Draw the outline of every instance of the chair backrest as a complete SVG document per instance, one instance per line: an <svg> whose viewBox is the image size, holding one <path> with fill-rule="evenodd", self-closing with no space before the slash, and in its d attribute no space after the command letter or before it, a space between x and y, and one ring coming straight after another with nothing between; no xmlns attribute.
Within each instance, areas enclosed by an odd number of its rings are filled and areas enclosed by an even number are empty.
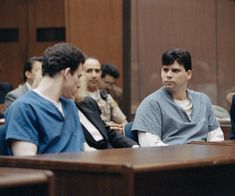
<svg viewBox="0 0 235 196"><path fill-rule="evenodd" d="M5 126L3 125L1 125L0 128L0 155L7 155L8 154L7 151L8 153L7 148L7 144L5 138L6 134L5 130Z"/></svg>
<svg viewBox="0 0 235 196"><path fill-rule="evenodd" d="M5 95L10 91L13 89L13 85L11 83L7 82L1 82L0 85L0 104L4 104L5 100Z"/></svg>
<svg viewBox="0 0 235 196"><path fill-rule="evenodd" d="M135 131L131 131L132 129L133 122L130 122L126 124L124 128L124 134L125 136L130 138L138 143L139 143L138 140L138 133Z"/></svg>

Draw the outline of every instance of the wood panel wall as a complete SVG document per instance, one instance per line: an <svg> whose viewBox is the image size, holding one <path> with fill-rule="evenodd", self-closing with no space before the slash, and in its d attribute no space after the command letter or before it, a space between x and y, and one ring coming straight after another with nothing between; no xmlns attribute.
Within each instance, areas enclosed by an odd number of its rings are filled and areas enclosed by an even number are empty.
<svg viewBox="0 0 235 196"><path fill-rule="evenodd" d="M65 0L65 11L66 23L67 41L76 45L89 56L95 57L102 63L112 63L116 65L121 74L122 72L122 64L123 60L122 53L122 39L123 41L122 32L122 0L88 0ZM118 81L118 85L122 87L122 74Z"/></svg>
<svg viewBox="0 0 235 196"><path fill-rule="evenodd" d="M51 1L43 0L0 0L0 28L19 28L19 42L5 43L0 43L0 81L9 81L15 86L19 84L21 77L21 66L31 56L41 54L47 46L56 42L36 42L36 29L43 27L58 27L65 26L67 41L76 45L84 51L87 55L97 57L102 63L109 62L114 63L122 74L128 68L123 69L123 62L128 62L129 55L127 55L131 50L131 76L127 73L123 74L126 78L120 78L118 82L119 86L123 86L126 91L131 89L131 93L125 97L126 103L125 107L129 107L128 99L130 98L133 112L143 98L161 86L160 72L161 66L161 55L165 50L175 47L187 48L191 53L193 61L193 77L190 83L191 88L207 93L211 97L213 104L220 105L228 109L229 107L225 98L226 93L235 89L235 79L233 75L233 66L235 59L233 52L235 48L235 25L234 20L235 0L229 0L157 0L122 0L55 0ZM131 27L130 35L124 33L129 23ZM129 38L131 38L131 49L123 47L128 46ZM127 80L131 78L131 88ZM125 17L131 15L131 19ZM130 67L129 63L124 65Z"/></svg>
<svg viewBox="0 0 235 196"><path fill-rule="evenodd" d="M0 29L9 28L17 28L19 32L19 40L16 42L1 42L0 45L0 82L12 82L15 86L21 81L22 64L27 57L27 30L28 26L27 17L27 12L24 10L27 10L27 0L23 0L19 1L15 0L0 0Z"/></svg>
<svg viewBox="0 0 235 196"><path fill-rule="evenodd" d="M22 68L23 65L29 57L37 55L37 56L42 55L42 52L50 45L57 43L52 41L50 42L37 42L36 36L37 28L54 27L65 27L64 12L64 0L55 0L51 1L45 0L0 0L0 28L19 28L19 40L16 42L0 42L0 81L3 82L3 81L10 82L16 87L21 82Z"/></svg>
<svg viewBox="0 0 235 196"><path fill-rule="evenodd" d="M46 41L40 42L36 40L36 30L39 28L48 28L65 27L65 21L64 4L64 0L29 0L28 3L28 14L29 26L28 30L29 34L28 45L28 56L41 55L45 49L49 46L54 44L58 42L56 41Z"/></svg>
<svg viewBox="0 0 235 196"><path fill-rule="evenodd" d="M233 53L235 45L234 32L235 34L234 21L235 1L231 0L180 0L176 1L172 0L147 0L143 1L139 0L132 0L132 18L131 22L132 32L132 44L131 48L132 52L132 59L131 63L132 67L132 111L135 112L136 108L143 98L160 87L161 83L160 73L161 67L161 56L163 52L170 48L185 48L191 52L193 64L193 76L190 82L190 88L201 91L209 95L213 104L218 104L228 109L229 107L225 98L225 92L230 87L235 85L235 79L232 72L235 60L235 56Z"/></svg>

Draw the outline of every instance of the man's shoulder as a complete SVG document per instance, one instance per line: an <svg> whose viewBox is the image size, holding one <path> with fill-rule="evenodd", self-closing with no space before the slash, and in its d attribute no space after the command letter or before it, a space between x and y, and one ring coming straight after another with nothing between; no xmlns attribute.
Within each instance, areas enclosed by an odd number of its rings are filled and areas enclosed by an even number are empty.
<svg viewBox="0 0 235 196"><path fill-rule="evenodd" d="M13 96L17 97L21 96L27 92L28 90L27 86L25 85L27 84L22 84L18 86L18 87L7 93L6 97L9 96Z"/></svg>
<svg viewBox="0 0 235 196"><path fill-rule="evenodd" d="M193 98L194 99L195 98L206 99L210 99L208 95L202 92L189 89L188 90L189 96Z"/></svg>
<svg viewBox="0 0 235 196"><path fill-rule="evenodd" d="M60 97L60 100L63 108L66 108L70 110L70 109L77 110L77 108L76 104L74 100L62 97Z"/></svg>
<svg viewBox="0 0 235 196"><path fill-rule="evenodd" d="M163 99L163 96L165 96L165 93L163 89L161 88L157 90L146 96L143 101L155 101L153 102L158 101Z"/></svg>
<svg viewBox="0 0 235 196"><path fill-rule="evenodd" d="M23 104L32 103L32 105L38 102L38 97L35 92L34 92L30 90L29 91L25 93L25 94L21 96L15 101L14 100L14 104Z"/></svg>

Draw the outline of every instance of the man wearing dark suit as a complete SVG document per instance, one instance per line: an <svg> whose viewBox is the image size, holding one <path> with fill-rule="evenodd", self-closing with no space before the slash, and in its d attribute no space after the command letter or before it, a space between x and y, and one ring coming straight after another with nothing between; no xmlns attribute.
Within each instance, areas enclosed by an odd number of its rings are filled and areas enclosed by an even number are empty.
<svg viewBox="0 0 235 196"><path fill-rule="evenodd" d="M43 57L32 57L28 59L28 61L24 64L23 71L23 81L24 83L20 85L15 89L6 94L5 99L5 106L6 108L10 106L16 99L22 96L29 90L36 87L38 84L38 80L40 80L41 76L42 58Z"/></svg>
<svg viewBox="0 0 235 196"><path fill-rule="evenodd" d="M231 127L230 139L233 140L235 140L235 95L233 95L232 98L230 110Z"/></svg>
<svg viewBox="0 0 235 196"><path fill-rule="evenodd" d="M131 139L126 137L121 134L117 133L116 131L110 130L110 127L106 125L100 116L101 114L99 107L94 99L88 96L83 101L77 102L76 103L77 106L80 112L80 119L84 133L87 144L91 147L97 149L119 148L132 147L137 147L138 145L136 142ZM95 127L99 132L101 136L99 139L96 139L90 129L83 123L83 119L82 115L84 115Z"/></svg>

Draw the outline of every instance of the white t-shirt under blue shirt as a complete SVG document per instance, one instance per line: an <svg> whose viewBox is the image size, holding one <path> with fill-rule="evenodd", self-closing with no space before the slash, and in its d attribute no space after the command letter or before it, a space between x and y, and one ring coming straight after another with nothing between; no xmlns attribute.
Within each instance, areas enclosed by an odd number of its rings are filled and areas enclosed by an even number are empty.
<svg viewBox="0 0 235 196"><path fill-rule="evenodd" d="M50 101L42 97L35 92L30 90L26 94L15 101L8 109L5 115L6 140L17 140L29 142L35 144L37 147L37 154L46 153L73 152L81 152L84 148L84 135L81 126L77 109L75 103L71 100L66 99L61 96L60 100L63 110L63 115L59 109Z"/></svg>
<svg viewBox="0 0 235 196"><path fill-rule="evenodd" d="M192 109L191 118L187 114L183 108L176 104L173 98L169 92L163 87L158 90L145 98L140 105L137 110L135 118L133 125L132 130L137 130L142 132L146 132L158 136L161 141L166 144L171 144L169 145L187 143L193 141L206 141L208 137L208 133L219 128L219 124L214 115L209 97L202 93L191 90L187 90L189 100L192 100Z"/></svg>

